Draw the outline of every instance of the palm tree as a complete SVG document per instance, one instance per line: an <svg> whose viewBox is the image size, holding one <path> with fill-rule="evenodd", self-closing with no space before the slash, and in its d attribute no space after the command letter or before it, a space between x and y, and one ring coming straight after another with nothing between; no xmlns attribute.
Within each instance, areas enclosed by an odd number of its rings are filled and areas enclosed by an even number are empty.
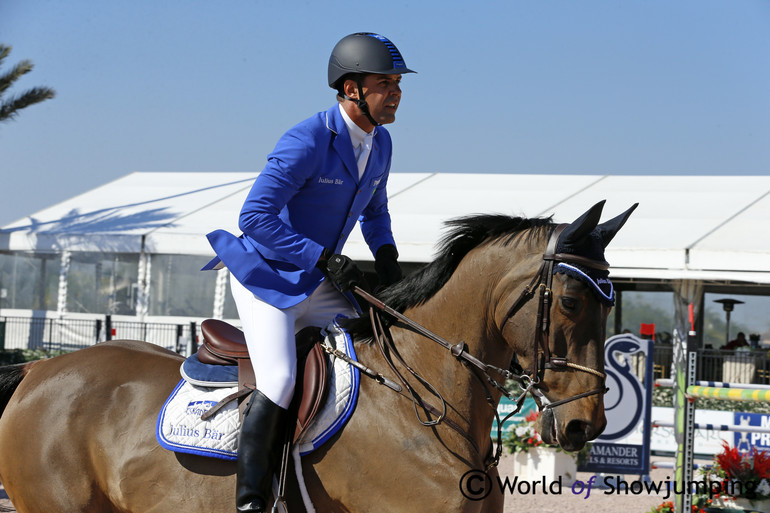
<svg viewBox="0 0 770 513"><path fill-rule="evenodd" d="M29 106L43 101L55 97L55 91L47 87L35 87L24 92L22 94L4 99L3 95L11 86L16 80L33 69L33 65L31 61L27 60L23 60L17 64L8 72L0 75L0 123L14 119L20 110ZM12 47L0 43L0 67L4 60L10 53Z"/></svg>

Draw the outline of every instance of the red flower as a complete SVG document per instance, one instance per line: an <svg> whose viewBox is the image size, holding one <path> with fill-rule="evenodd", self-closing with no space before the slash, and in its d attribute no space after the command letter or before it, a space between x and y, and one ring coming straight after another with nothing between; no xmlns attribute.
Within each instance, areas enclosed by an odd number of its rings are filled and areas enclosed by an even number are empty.
<svg viewBox="0 0 770 513"><path fill-rule="evenodd" d="M758 451L756 447L752 447L752 451L750 453L750 458L754 471L759 479L770 478L770 455L765 451Z"/></svg>
<svg viewBox="0 0 770 513"><path fill-rule="evenodd" d="M719 465L725 472L728 478L748 481L754 479L759 479L770 478L770 454L764 450L760 451L756 447L752 447L746 454L741 454L737 448L731 448L727 442L723 441L723 452L716 455L715 459Z"/></svg>

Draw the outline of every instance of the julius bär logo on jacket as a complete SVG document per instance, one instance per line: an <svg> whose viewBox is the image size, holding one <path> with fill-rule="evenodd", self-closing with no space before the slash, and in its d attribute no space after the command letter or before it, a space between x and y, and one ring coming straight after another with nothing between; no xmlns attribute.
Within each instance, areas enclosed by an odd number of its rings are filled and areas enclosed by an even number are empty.
<svg viewBox="0 0 770 513"><path fill-rule="evenodd" d="M318 183L324 184L341 185L345 182L343 180L339 178L334 178L320 177Z"/></svg>

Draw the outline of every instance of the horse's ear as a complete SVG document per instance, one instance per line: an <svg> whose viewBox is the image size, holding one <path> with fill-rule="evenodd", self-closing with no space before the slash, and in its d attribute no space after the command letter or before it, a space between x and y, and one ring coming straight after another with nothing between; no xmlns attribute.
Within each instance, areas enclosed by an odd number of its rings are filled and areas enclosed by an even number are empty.
<svg viewBox="0 0 770 513"><path fill-rule="evenodd" d="M581 240L593 231L596 227L600 219L603 207L606 200L602 200L591 208L568 226L565 228L560 237L561 242L566 245L571 245Z"/></svg>
<svg viewBox="0 0 770 513"><path fill-rule="evenodd" d="M631 214L637 207L639 203L636 203L626 211L618 216L597 226L597 228L602 239L602 243L605 248L625 223Z"/></svg>

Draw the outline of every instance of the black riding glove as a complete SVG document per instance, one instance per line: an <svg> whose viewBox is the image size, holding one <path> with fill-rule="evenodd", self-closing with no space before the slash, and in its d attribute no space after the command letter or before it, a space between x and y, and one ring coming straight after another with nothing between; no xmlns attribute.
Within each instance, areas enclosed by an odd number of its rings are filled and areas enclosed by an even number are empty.
<svg viewBox="0 0 770 513"><path fill-rule="evenodd" d="M375 258L375 267L381 287L387 287L401 280L403 276L402 271L397 261L398 253L397 248L389 243L380 247L377 251Z"/></svg>
<svg viewBox="0 0 770 513"><path fill-rule="evenodd" d="M347 291L363 283L365 279L363 273L349 257L339 254L332 254L331 250L325 249L321 257L316 265L331 281L339 287L342 292Z"/></svg>

